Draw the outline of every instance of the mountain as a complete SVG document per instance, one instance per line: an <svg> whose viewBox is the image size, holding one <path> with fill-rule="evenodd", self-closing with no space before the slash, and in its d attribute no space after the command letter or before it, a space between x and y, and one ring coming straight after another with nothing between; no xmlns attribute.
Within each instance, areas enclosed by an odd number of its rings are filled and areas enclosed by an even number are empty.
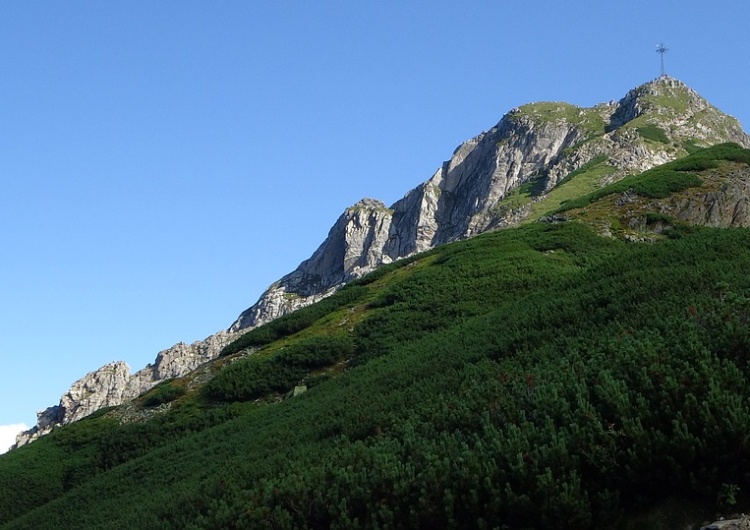
<svg viewBox="0 0 750 530"><path fill-rule="evenodd" d="M720 112L694 91L678 80L665 76L632 90L618 102L583 109L566 103L534 103L512 110L493 128L462 144L432 177L389 207L378 201L365 199L347 209L334 225L327 238L310 259L272 285L254 305L240 315L230 330L250 329L325 297L351 279L357 278L383 264L450 242L464 239L495 228L512 225L539 213L539 205L567 175L584 168L593 173L590 187L619 179L629 173L641 171L684 155L694 145L706 146L728 141L750 147L750 140L736 120Z"/></svg>
<svg viewBox="0 0 750 530"><path fill-rule="evenodd" d="M511 110L493 128L461 144L432 177L389 207L377 200L364 199L347 209L334 224L326 239L308 260L276 282L227 329L189 346L181 343L159 353L154 363L131 375L127 363L108 364L78 380L57 405L39 413L37 426L19 436L18 446L49 432L57 425L71 423L105 406L118 405L139 395L163 380L182 375L211 359L242 333L330 296L342 286L384 265L447 243L462 240L495 229L535 220L565 201L606 184L685 155L696 148L729 141L750 148L750 140L736 120L724 114L683 83L666 75L628 92L622 99L585 109L566 103L533 103Z"/></svg>
<svg viewBox="0 0 750 530"><path fill-rule="evenodd" d="M687 156L618 178L603 154L592 157L547 187L549 175L541 173L504 197L503 208L522 210L531 222L442 244L381 266L312 304L231 336L220 350L176 348L150 370L181 372L184 355L198 368L165 380L134 399L98 411L0 457L0 529L55 528L684 528L749 509L750 351L750 207L750 149L727 142L701 149L692 138L682 144ZM97 385L130 385L121 365L113 362L70 393L74 400L92 396ZM664 143L653 128L644 142Z"/></svg>

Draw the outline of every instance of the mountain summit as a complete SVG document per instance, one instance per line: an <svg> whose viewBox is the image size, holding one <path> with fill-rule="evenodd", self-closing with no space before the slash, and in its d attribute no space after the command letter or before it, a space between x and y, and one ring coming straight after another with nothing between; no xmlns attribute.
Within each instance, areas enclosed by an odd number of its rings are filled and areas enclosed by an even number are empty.
<svg viewBox="0 0 750 530"><path fill-rule="evenodd" d="M59 404L39 413L38 425L18 437L18 446L49 432L55 426L75 421L105 406L118 405L143 393L162 380L183 375L219 355L222 348L241 333L329 296L345 284L387 263L448 243L539 218L569 200L627 176L683 156L697 148L730 141L750 148L750 139L737 120L719 111L684 83L665 75L628 92L622 99L586 108L559 102L532 103L511 110L494 127L461 144L432 176L389 207L375 199L364 199L344 211L318 249L295 270L271 285L255 304L241 314L229 329L190 345L181 343L159 353L154 363L130 376L126 363L111 363L81 379L64 395Z"/></svg>

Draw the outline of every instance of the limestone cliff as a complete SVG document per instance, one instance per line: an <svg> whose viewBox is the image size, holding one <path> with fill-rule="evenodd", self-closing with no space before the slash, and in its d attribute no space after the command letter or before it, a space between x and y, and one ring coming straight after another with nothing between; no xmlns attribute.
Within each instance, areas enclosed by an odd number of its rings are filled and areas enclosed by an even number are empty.
<svg viewBox="0 0 750 530"><path fill-rule="evenodd" d="M370 199L363 199L345 211L334 224L322 245L293 272L285 276L271 286L256 304L242 314L229 330L233 332L269 321L298 308L315 302L333 293L335 289L353 278L359 277L390 260L382 251L390 236L393 212L381 202Z"/></svg>
<svg viewBox="0 0 750 530"><path fill-rule="evenodd" d="M119 405L138 396L163 380L181 376L186 374L208 361L218 356L222 348L237 336L227 331L221 331L205 339L191 344L179 343L158 353L154 363L131 375L131 369L126 362L111 362L94 371L89 373L74 383L68 391L61 396L59 404L48 408L37 414L37 425L17 436L15 447L24 445L48 433L57 426L68 424L83 418L103 407Z"/></svg>

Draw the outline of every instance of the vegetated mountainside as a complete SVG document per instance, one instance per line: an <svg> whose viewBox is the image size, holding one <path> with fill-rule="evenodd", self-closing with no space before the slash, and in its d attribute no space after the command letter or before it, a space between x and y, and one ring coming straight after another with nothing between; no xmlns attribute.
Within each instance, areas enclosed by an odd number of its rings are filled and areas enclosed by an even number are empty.
<svg viewBox="0 0 750 530"><path fill-rule="evenodd" d="M750 391L750 229L700 227L679 221L673 208L735 187L750 178L750 151L726 144L699 151L681 161L622 180L577 201L569 201L547 220L446 245L382 267L318 303L245 333L197 372L163 383L128 405L102 411L0 457L0 528L604 528L681 528L723 511L750 507Z"/></svg>
<svg viewBox="0 0 750 530"><path fill-rule="evenodd" d="M536 219L563 203L611 182L684 155L697 147L731 141L750 148L750 140L735 119L723 114L685 84L665 76L634 89L620 100L585 109L566 103L533 103L511 110L496 126L459 146L433 176L391 206L366 198L346 210L335 223L324 242L309 259L270 287L253 306L241 314L231 328L191 345L179 344L159 353L154 363L130 376L130 367L123 362L107 365L77 381L63 396L60 403L40 413L38 425L19 437L19 445L38 438L58 425L74 422L103 406L116 405L133 398L167 378L183 375L213 358L243 330L254 328L331 295L343 285L383 265L446 243L471 237L489 230Z"/></svg>

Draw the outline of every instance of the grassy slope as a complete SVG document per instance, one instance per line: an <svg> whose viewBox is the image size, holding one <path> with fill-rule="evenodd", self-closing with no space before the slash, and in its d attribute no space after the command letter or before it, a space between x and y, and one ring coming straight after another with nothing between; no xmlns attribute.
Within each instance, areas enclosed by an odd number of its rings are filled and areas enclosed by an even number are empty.
<svg viewBox="0 0 750 530"><path fill-rule="evenodd" d="M742 230L685 229L654 245L638 245L600 238L582 224L536 225L480 236L380 270L326 301L254 334L253 341L228 350L212 383L202 391L155 393L175 400L170 411L143 423L118 424L112 410L60 430L40 441L0 457L0 528L171 528L444 527L514 527L559 528L614 524L633 511L672 497L729 508L733 487L749 492L750 451L749 383L750 232ZM280 384L283 389L326 372L339 376L324 380L301 396L270 405L274 391L261 400L233 401L248 382L239 366L254 364L297 368L308 374ZM312 365L304 342L320 336L346 338L352 347ZM261 348L248 357L242 346Z"/></svg>

